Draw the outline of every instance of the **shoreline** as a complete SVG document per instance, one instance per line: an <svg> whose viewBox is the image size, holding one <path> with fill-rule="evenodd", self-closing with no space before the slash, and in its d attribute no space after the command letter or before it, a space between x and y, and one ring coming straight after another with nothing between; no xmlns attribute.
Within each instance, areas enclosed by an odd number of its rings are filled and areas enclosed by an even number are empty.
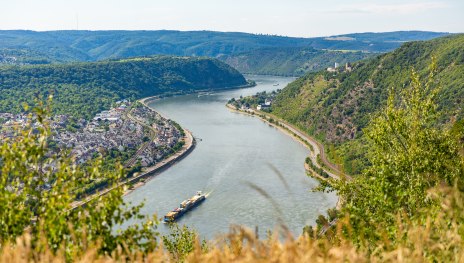
<svg viewBox="0 0 464 263"><path fill-rule="evenodd" d="M137 189L145 185L145 183L152 179L158 175L162 172L168 169L184 158L193 151L196 145L196 141L193 135L190 131L186 129L181 127L186 135L182 138L185 143L180 150L158 163L150 167L146 167L144 171L135 176L125 180L119 183L113 187L104 189L84 199L85 200L76 201L72 204L70 209L72 210L78 207L83 206L93 200L102 196L119 187L123 187L129 185L127 184L132 184L132 187L124 189L123 197L131 193ZM141 102L145 107L146 107L153 111L155 110L151 108L146 104L146 100L154 97L148 97L137 101Z"/></svg>
<svg viewBox="0 0 464 263"><path fill-rule="evenodd" d="M134 183L131 188L125 191L124 195L127 195L146 184L150 180L171 167L184 158L193 151L196 145L196 141L191 132L183 128L185 135L184 139L185 143L181 150L177 152L153 166L148 167L140 174L126 181L125 184Z"/></svg>
<svg viewBox="0 0 464 263"><path fill-rule="evenodd" d="M174 94L170 94L169 96L157 95L147 97L137 100L140 102L146 106L147 106L148 108L147 103L152 101L161 99L180 96L197 94L207 92L219 92L231 90L249 88L254 87L258 84L254 83L247 83L247 84L239 86L229 87L218 89L211 89L197 90L193 92L182 93Z"/></svg>
<svg viewBox="0 0 464 263"><path fill-rule="evenodd" d="M336 180L343 178L350 180L353 179L348 175L344 174L339 171L333 171L326 168L328 167L321 167L321 165L317 163L317 156L323 152L323 146L314 139L300 130L290 125L283 121L279 118L273 115L263 112L257 112L251 109L247 111L236 109L232 104L225 104L228 109L237 113L248 115L248 116L257 117L261 120L290 136L297 141L310 150L310 157L312 162L317 166L321 168L332 178ZM265 117L261 117L260 115L268 116L276 120L278 123L271 122ZM310 173L314 175L314 171L311 169L306 169L307 167L305 163L305 170ZM316 176L316 179L320 179L324 177ZM328 179L324 178L324 182Z"/></svg>
<svg viewBox="0 0 464 263"><path fill-rule="evenodd" d="M282 123L280 119L277 120L279 125L275 123L271 123L266 117L262 117L253 110L250 111L254 113L253 115L248 111L241 110L237 109L231 104L227 103L226 106L229 110L239 114L243 114L252 117L258 117L262 121L281 131L282 132L298 142L308 149L310 152L309 156L314 163L321 168L329 175L331 179L336 180L340 180L339 176L334 174L330 171L325 168L320 166L316 161L317 155L315 152L314 147L320 151L319 147L317 142L313 142L314 144L309 143L308 141L315 140L301 131L295 128L292 128L305 137L302 137L291 130L287 127L286 123ZM321 182L328 182L330 178L325 178L316 172L304 161L304 168L307 175ZM337 202L334 209L340 210L343 205L343 200L338 195ZM346 180L351 180L352 178L347 175L340 176Z"/></svg>
<svg viewBox="0 0 464 263"><path fill-rule="evenodd" d="M140 187L146 184L145 183L169 168L184 158L190 153L192 152L196 145L196 141L191 132L185 128L181 127L186 135L183 138L185 143L181 149L177 152L167 158L156 164L152 166L148 167L138 175L128 180L125 184L133 183L132 187L124 192L124 196L131 193ZM138 100L141 104L160 115L164 118L170 120L152 108L148 106L147 101L152 101L160 98L154 96L148 97Z"/></svg>
<svg viewBox="0 0 464 263"><path fill-rule="evenodd" d="M190 131L186 129L181 127L184 130L185 134L184 138L185 144L180 151L171 156L157 164L153 166L147 167L145 171L141 174L124 182L124 186L129 183L134 183L130 189L125 190L123 195L125 196L131 193L141 187L145 185L147 182L155 177L172 166L192 152L196 145L196 140L193 135ZM205 90L200 90L190 93L178 94L174 94L168 97L173 97L187 95L198 94L203 92L222 91L237 89L249 88L256 86L256 83L247 81L247 84L245 85L233 87L229 87L217 90L213 90L209 89ZM148 106L149 102L160 100L164 98L159 95L146 97L138 100L136 100L146 107L154 111L158 114L164 118L169 119L163 115L159 112Z"/></svg>

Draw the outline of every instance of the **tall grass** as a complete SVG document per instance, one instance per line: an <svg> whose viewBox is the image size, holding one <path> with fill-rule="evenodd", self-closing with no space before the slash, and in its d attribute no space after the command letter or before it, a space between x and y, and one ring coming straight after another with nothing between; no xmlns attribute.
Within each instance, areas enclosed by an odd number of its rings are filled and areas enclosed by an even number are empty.
<svg viewBox="0 0 464 263"><path fill-rule="evenodd" d="M462 237L464 233L464 199L462 193L455 187L443 187L439 189L431 190L429 194L433 198L440 198L442 202L441 208L436 211L423 211L424 217L409 218L401 214L397 215L398 238L392 242L390 239L386 238L373 244L368 240L356 245L351 241L349 216L341 217L335 226L322 237L311 236L306 234L294 239L290 236L284 241L276 235L272 235L263 240L256 237L254 231L238 226L233 226L227 235L208 242L208 250L203 246L197 236L197 241L193 245L193 250L182 258L187 262L341 262L464 262L464 243ZM172 254L161 244L147 255L137 251L130 255L124 254L126 250L121 248L109 255L101 255L90 244L87 250L72 259L76 262L179 262L179 256ZM21 263L30 262L66 262L64 250L59 250L55 253L48 249L37 250L31 247L30 236L25 234L13 243L6 244L1 248L0 257L1 262ZM379 233L387 233L382 229L378 229Z"/></svg>

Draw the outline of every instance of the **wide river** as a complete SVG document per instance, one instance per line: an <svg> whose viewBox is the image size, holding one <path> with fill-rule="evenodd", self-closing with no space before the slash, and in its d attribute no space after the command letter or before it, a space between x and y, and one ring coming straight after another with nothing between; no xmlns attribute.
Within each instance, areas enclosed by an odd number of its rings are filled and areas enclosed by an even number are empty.
<svg viewBox="0 0 464 263"><path fill-rule="evenodd" d="M224 91L206 95L190 95L174 97L152 102L150 106L165 116L174 120L183 127L190 130L198 141L196 148L185 158L124 198L135 204L146 201L142 213L147 214L156 214L160 217L179 205L180 202L192 196L199 190L211 193L206 201L197 208L183 216L179 223L188 225L197 230L203 238L213 238L218 234L227 232L231 224L240 224L253 229L257 226L261 237L265 236L266 230L275 230L278 225L282 223L296 235L300 235L305 224L313 224L318 215L335 206L337 199L336 195L310 191L319 183L305 174L304 161L310 151L289 136L265 123L259 119L230 111L225 105L230 98L251 95L261 91L270 91L284 87L294 79L281 77L261 76L247 76L257 82L257 87ZM166 233L167 229L166 225L159 225L160 232ZM261 188L265 193L256 189Z"/></svg>

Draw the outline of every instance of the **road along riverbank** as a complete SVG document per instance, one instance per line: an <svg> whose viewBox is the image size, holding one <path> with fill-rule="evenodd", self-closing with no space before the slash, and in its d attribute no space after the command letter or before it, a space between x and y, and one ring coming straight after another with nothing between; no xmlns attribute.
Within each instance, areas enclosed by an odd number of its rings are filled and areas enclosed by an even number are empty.
<svg viewBox="0 0 464 263"><path fill-rule="evenodd" d="M324 152L323 145L318 142L313 138L297 128L287 123L287 122L276 116L265 112L257 112L251 109L245 110L236 109L232 104L226 104L227 108L234 112L251 116L260 118L261 120L278 129L296 140L309 149L311 153L309 157L314 166L324 171L330 178L338 180L341 179L352 180L352 177L343 173L337 169L337 171L329 170L321 166L317 161L317 156ZM329 180L315 171L309 164L305 162L304 167L308 174L312 177L324 181ZM340 210L344 201L339 197L336 204L336 209ZM320 160L327 163L336 168L336 164L331 164L326 158Z"/></svg>
<svg viewBox="0 0 464 263"><path fill-rule="evenodd" d="M340 170L338 166L328 161L323 145L299 129L280 118L272 114L260 111L256 111L252 109L242 110L238 109L229 103L225 105L232 111L250 116L257 117L287 134L301 143L309 149L311 153L310 156L311 162L318 168L323 170L329 176L334 179L343 179L352 180L351 176L347 175ZM305 163L305 169L319 179L327 180L314 171L310 166ZM321 161L324 165L321 166L318 161L318 155Z"/></svg>

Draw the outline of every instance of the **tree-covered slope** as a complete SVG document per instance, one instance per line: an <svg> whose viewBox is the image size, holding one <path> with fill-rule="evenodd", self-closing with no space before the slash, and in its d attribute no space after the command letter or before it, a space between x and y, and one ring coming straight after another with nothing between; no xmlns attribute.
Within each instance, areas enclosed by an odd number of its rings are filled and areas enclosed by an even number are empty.
<svg viewBox="0 0 464 263"><path fill-rule="evenodd" d="M43 96L53 93L55 104L55 111L61 113L70 113L76 116L90 117L97 111L108 108L113 101L123 98L138 98L155 95L193 92L197 90L216 89L245 85L246 81L240 73L226 64L215 59L162 56L89 63L80 63L53 65L25 66L12 66L0 68L0 112L17 112L21 110L23 102L33 103L38 94Z"/></svg>
<svg viewBox="0 0 464 263"><path fill-rule="evenodd" d="M283 48L264 48L242 53L222 56L218 58L227 63L243 73L271 75L300 76L308 72L319 71L328 67L333 67L336 62L342 65L348 62L353 62L374 56L376 54L357 51L341 51L317 50L313 48L287 47Z"/></svg>
<svg viewBox="0 0 464 263"><path fill-rule="evenodd" d="M454 118L463 119L464 112L464 35L460 34L428 41L406 43L393 52L385 54L369 60L356 63L351 72L344 72L332 73L325 71L309 74L288 85L277 97L273 106L273 113L296 124L308 132L329 144L338 145L339 153L345 159L340 161L344 163L347 168L348 172L358 171L364 166L358 163L356 168L351 167L349 161L359 161L363 154L359 148L362 143L362 130L368 122L372 115L385 105L390 88L394 88L399 93L405 86L409 85L411 68L415 68L424 79L428 73L428 68L432 61L432 57L436 57L437 67L436 79L441 87L438 100L441 123L449 121Z"/></svg>
<svg viewBox="0 0 464 263"><path fill-rule="evenodd" d="M222 55L236 54L263 48L308 47L319 49L342 50L354 50L372 52L384 52L392 50L400 46L403 41L424 40L446 35L448 33L442 33L418 31L403 31L397 32L352 34L332 37L301 38L231 32L197 31L174 31L170 30L150 31L50 31L41 32L18 30L0 31L0 49L16 50L16 60L28 62L29 56L36 57L35 53L39 53L45 56L46 61L60 62L79 61L95 61L113 58L122 58L160 54L187 56L205 56L216 57Z"/></svg>
<svg viewBox="0 0 464 263"><path fill-rule="evenodd" d="M26 49L5 49L7 48L1 49L0 47L0 65L24 65L45 64L49 64L53 62L57 62L57 60L51 57L47 54L35 51Z"/></svg>

